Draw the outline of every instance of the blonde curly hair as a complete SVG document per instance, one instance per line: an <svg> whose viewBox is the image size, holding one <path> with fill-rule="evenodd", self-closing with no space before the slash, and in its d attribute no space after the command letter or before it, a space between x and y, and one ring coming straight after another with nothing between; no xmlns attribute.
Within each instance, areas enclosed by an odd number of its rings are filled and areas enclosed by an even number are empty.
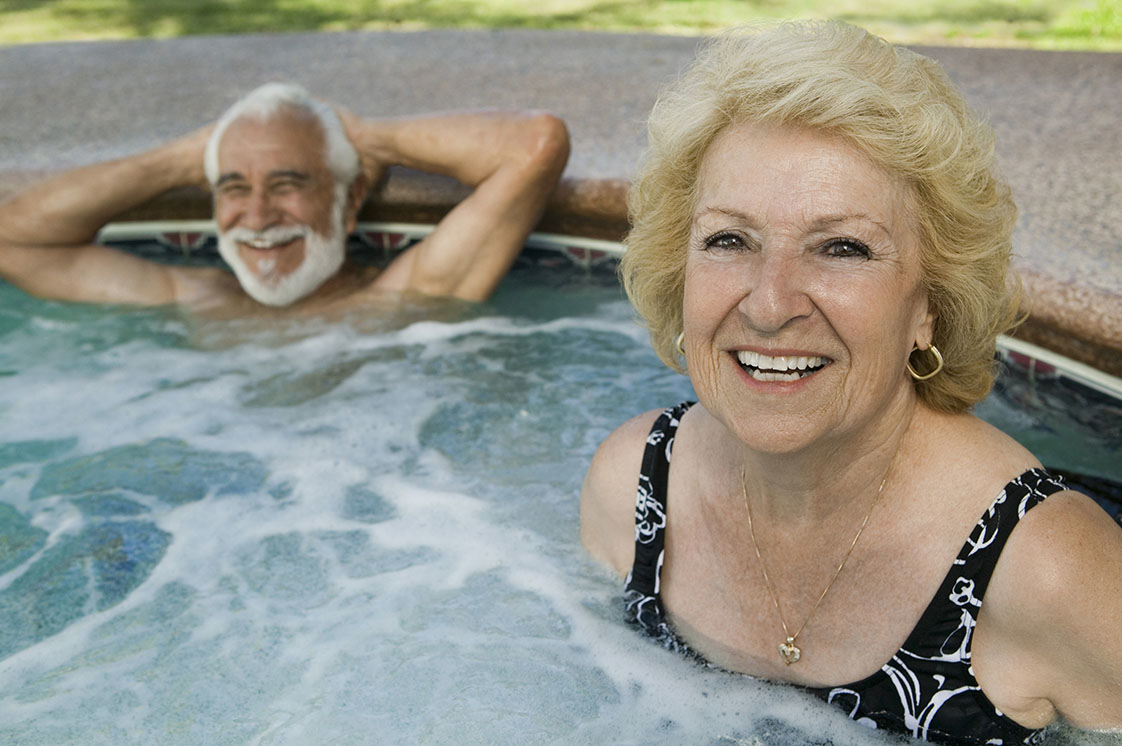
<svg viewBox="0 0 1122 746"><path fill-rule="evenodd" d="M971 109L937 62L844 23L822 22L739 28L705 45L683 77L661 94L648 120L649 145L628 198L631 226L619 272L628 296L649 327L654 350L667 365L684 373L675 340L683 325L682 308L686 248L697 199L697 179L702 157L717 134L730 125L755 122L805 127L841 137L908 186L920 237L923 281L936 317L933 342L943 354L946 367L931 379L915 383L918 396L926 405L943 412L960 412L984 398L992 386L996 370L994 355L997 335L1016 324L1021 287L1009 270L1016 210L1008 187L997 173L992 129Z"/></svg>

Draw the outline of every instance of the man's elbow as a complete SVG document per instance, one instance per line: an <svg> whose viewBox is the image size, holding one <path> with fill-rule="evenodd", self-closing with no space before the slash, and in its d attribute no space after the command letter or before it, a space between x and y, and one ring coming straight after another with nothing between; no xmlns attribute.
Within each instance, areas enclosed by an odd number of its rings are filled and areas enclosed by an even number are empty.
<svg viewBox="0 0 1122 746"><path fill-rule="evenodd" d="M558 178L566 166L570 153L570 141L567 127L563 119L551 113L540 111L535 111L529 114L525 126L525 151L528 163L544 177Z"/></svg>

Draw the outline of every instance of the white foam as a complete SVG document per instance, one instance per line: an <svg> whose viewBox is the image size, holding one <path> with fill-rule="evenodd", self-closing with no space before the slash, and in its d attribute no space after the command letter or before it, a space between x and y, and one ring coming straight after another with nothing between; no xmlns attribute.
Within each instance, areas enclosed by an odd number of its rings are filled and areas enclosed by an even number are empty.
<svg viewBox="0 0 1122 746"><path fill-rule="evenodd" d="M646 335L608 289L603 315L539 320L513 314L447 322L425 321L369 333L348 324L303 327L298 333L211 349L193 348L191 332L175 319L94 309L62 314L34 304L28 326L0 337L0 367L11 371L0 391L4 443L77 440L41 462L0 468L0 496L49 533L48 547L0 579L0 594L49 550L101 521L151 523L171 537L163 557L125 598L0 661L0 741L37 744L148 742L165 744L442 743L769 743L767 718L841 745L882 742L834 711L796 691L697 668L640 638L620 621L619 582L587 560L577 537L577 495L589 457L606 432L631 414L689 396L688 382L667 372L647 349ZM39 477L68 460L122 447L146 448L161 437L178 443L184 464L144 464L151 477L127 494L144 512L100 517L79 512L71 495L28 498ZM160 485L188 480L203 463L215 464L202 499L170 504ZM246 330L233 324L206 339L232 339Z"/></svg>

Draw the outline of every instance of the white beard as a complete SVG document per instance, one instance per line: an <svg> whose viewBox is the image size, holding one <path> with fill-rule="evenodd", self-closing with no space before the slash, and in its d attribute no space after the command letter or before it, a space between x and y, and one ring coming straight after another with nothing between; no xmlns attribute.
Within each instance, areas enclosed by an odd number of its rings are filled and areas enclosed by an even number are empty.
<svg viewBox="0 0 1122 746"><path fill-rule="evenodd" d="M235 228L218 235L218 247L220 255L232 268L243 290L255 300L268 306L287 306L311 294L339 270L345 259L346 238L343 228L343 209L337 206L332 208L332 225L328 235L319 234L306 225L272 228L259 232L241 228ZM258 264L259 274L252 271L238 252L238 242L251 243L256 240L269 244L276 244L302 236L305 244L303 261L296 269L284 276L275 272L275 260L265 259Z"/></svg>

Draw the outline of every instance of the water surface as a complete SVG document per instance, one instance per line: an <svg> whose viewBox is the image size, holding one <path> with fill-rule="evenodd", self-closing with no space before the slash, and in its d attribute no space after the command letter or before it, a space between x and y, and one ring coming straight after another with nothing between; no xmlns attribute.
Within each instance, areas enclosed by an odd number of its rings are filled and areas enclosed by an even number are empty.
<svg viewBox="0 0 1122 746"><path fill-rule="evenodd" d="M0 283L0 742L36 745L149 743L178 744L562 743L865 744L890 742L794 690L700 669L653 646L621 623L618 580L588 559L578 543L578 493L589 459L604 435L634 413L691 397L689 382L660 365L611 279L519 270L490 305L440 308L440 321L421 321L415 310L387 320L260 326L238 322L198 324L166 311L46 303Z"/></svg>

